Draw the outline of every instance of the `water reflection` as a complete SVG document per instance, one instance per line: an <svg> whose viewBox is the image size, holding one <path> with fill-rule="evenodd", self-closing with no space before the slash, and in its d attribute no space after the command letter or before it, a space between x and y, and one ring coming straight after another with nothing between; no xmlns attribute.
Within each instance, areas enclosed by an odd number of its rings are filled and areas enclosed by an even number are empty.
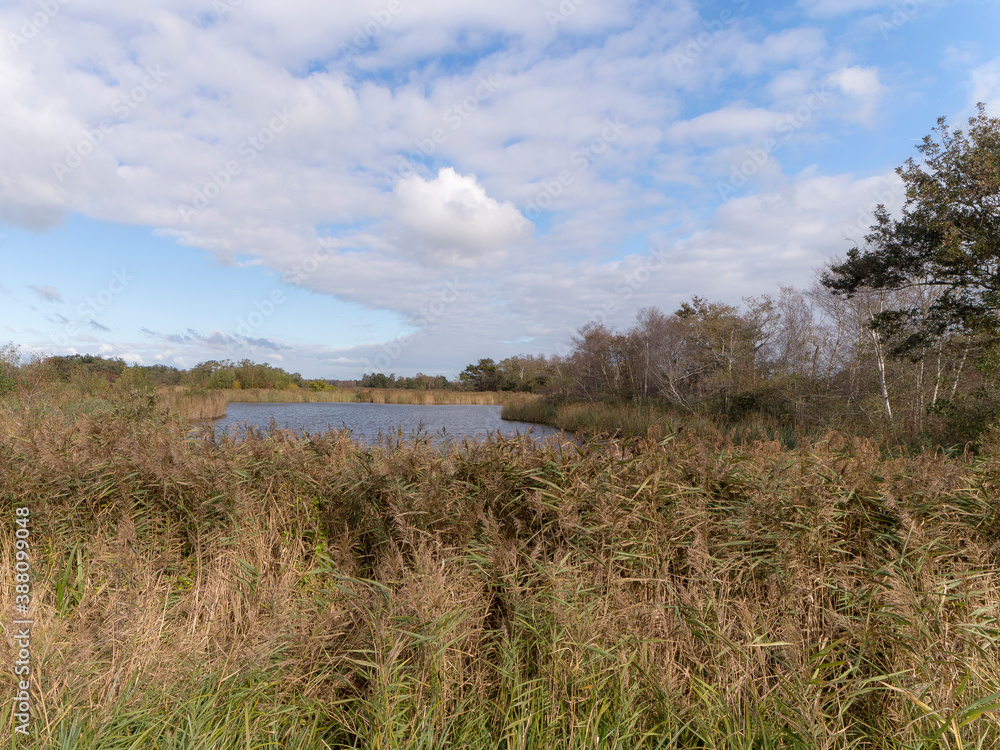
<svg viewBox="0 0 1000 750"><path fill-rule="evenodd" d="M291 430L300 435L344 429L349 430L354 439L365 444L374 444L380 437L424 435L439 443L486 437L497 433L507 436L529 434L537 439L564 438L564 433L545 425L501 420L499 405L417 405L350 403L229 403L225 417L214 422L215 431L231 432L244 425L265 430L273 423L276 428Z"/></svg>

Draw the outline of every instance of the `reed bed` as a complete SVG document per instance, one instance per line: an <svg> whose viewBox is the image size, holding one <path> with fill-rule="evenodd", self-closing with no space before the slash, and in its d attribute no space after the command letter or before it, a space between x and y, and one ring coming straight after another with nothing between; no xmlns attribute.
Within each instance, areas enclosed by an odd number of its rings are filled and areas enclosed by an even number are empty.
<svg viewBox="0 0 1000 750"><path fill-rule="evenodd" d="M548 424L557 428L591 436L604 434L619 437L633 437L646 436L652 428L662 434L675 431L683 424L689 429L710 425L709 421L666 409L653 403L639 404L634 403L574 402L556 404L549 400L540 398L530 401L513 402L504 406L502 413L504 419L516 420Z"/></svg>
<svg viewBox="0 0 1000 750"><path fill-rule="evenodd" d="M157 400L166 408L180 416L193 420L207 420L220 418L225 416L227 406L230 400L227 391L191 391L184 389L162 389L156 393Z"/></svg>
<svg viewBox="0 0 1000 750"><path fill-rule="evenodd" d="M708 415L684 412L657 402L634 403L574 402L556 404L544 398L536 398L531 400L515 401L504 405L501 416L505 419L540 423L576 433L582 437L608 436L614 438L631 438L684 432L699 435L709 440L722 436L729 442L746 445L752 442L778 440L787 448L795 448L802 439L808 442L822 436L823 430L799 430L767 415L749 415L735 421L719 415L714 418Z"/></svg>
<svg viewBox="0 0 1000 750"><path fill-rule="evenodd" d="M908 749L1000 747L1000 570L1000 457L965 462L933 455L885 459L871 442L831 433L808 449L787 450L778 440L737 445L723 436L674 435L569 447L498 438L440 449L421 439L360 446L338 431L303 439L276 430L192 439L188 424L163 411L74 414L21 408L0 410L0 496L7 508L31 507L35 716L30 740L13 737L10 719L0 727L0 745L54 748L519 748ZM0 697L14 698L13 642L0 638ZM0 564L13 571L14 527L0 526ZM0 607L10 613L15 592L10 575L0 578Z"/></svg>

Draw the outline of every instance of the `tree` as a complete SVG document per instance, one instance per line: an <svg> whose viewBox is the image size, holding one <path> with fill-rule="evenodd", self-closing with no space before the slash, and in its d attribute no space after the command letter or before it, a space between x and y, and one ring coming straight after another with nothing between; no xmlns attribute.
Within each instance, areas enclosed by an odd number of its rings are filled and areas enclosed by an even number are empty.
<svg viewBox="0 0 1000 750"><path fill-rule="evenodd" d="M573 351L570 358L569 365L572 381L572 392L575 397L591 401L621 398L623 394L621 386L622 376L620 335L607 328L603 323L589 322L582 327L572 339Z"/></svg>
<svg viewBox="0 0 1000 750"><path fill-rule="evenodd" d="M779 317L779 323L771 344L772 352L771 367L774 374L815 378L819 364L819 356L822 346L822 335L818 333L814 310L805 296L789 286L781 286L779 299L775 302L775 310Z"/></svg>
<svg viewBox="0 0 1000 750"><path fill-rule="evenodd" d="M156 365L137 366L148 374L156 386L171 386L180 385L182 378L182 371L174 367L161 364L154 364Z"/></svg>
<svg viewBox="0 0 1000 750"><path fill-rule="evenodd" d="M708 366L702 361L698 347L690 336L689 326L676 315L666 315L656 308L648 307L638 310L635 326L621 337L622 361L625 368L633 399L640 400L652 397L668 398L683 408L690 410L690 398L694 387Z"/></svg>
<svg viewBox="0 0 1000 750"><path fill-rule="evenodd" d="M938 119L939 142L929 134L918 148L924 163L919 165L912 157L896 171L906 187L906 200L899 219L892 218L884 205L879 205L863 249L852 248L844 262L832 266L821 282L834 293L849 297L863 290L896 290L911 287L938 287L941 291L930 305L915 304L881 311L872 324L885 330L907 331L896 351L926 346L935 339L954 333L984 337L995 342L1000 336L1000 119L987 117L984 104L979 104L978 115L968 120L968 134L948 129L945 118Z"/></svg>
<svg viewBox="0 0 1000 750"><path fill-rule="evenodd" d="M687 337L699 352L697 357L704 372L703 385L705 392L721 392L746 389L757 385L766 373L770 342L774 335L778 316L770 299L766 297L743 299L748 311L744 314L733 305L708 301L696 296L689 302L683 303L674 315L687 326Z"/></svg>
<svg viewBox="0 0 1000 750"><path fill-rule="evenodd" d="M484 358L474 365L470 363L459 376L461 382L471 386L475 391L498 391L502 385L503 377L496 364L491 358Z"/></svg>
<svg viewBox="0 0 1000 750"><path fill-rule="evenodd" d="M395 373L388 375L381 373L365 373L357 384L361 387L374 388L392 388L396 382Z"/></svg>
<svg viewBox="0 0 1000 750"><path fill-rule="evenodd" d="M297 374L293 376L280 368L273 367L267 364L257 364L247 358L237 363L228 360L218 361L213 360L200 363L189 371L183 379L189 386L198 388L219 389L237 388L284 389L295 388L301 381L301 376Z"/></svg>
<svg viewBox="0 0 1000 750"><path fill-rule="evenodd" d="M550 364L544 356L523 355L516 355L505 358L496 365L503 376L503 383L500 389L530 392L536 391L547 385L552 376L552 369Z"/></svg>
<svg viewBox="0 0 1000 750"><path fill-rule="evenodd" d="M126 369L127 365L121 358L112 358L106 359L100 356L75 354L62 356L56 355L50 356L45 359L46 364L53 369L59 378L66 382L70 381L74 375L92 376L101 378L108 383L114 383Z"/></svg>

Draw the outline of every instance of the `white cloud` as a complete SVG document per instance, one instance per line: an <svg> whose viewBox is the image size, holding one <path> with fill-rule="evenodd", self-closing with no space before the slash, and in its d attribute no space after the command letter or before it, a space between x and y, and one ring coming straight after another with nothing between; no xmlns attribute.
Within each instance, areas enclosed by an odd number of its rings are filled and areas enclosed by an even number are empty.
<svg viewBox="0 0 1000 750"><path fill-rule="evenodd" d="M996 117L1000 106L1000 57L974 69L971 74L971 104L985 103L989 113Z"/></svg>
<svg viewBox="0 0 1000 750"><path fill-rule="evenodd" d="M434 180L426 181L418 175L412 175L400 181L395 188L396 205L395 220L400 236L398 242L400 252L407 253L414 249L420 258L430 263L462 266L481 262L492 263L502 260L508 247L520 237L519 229L530 224L509 200L502 203L489 196L473 175L461 175L451 168L443 168Z"/></svg>
<svg viewBox="0 0 1000 750"><path fill-rule="evenodd" d="M756 75L775 66L786 64L795 64L800 70L809 61L821 55L826 45L825 35L821 29L805 27L785 30L777 33L769 34L759 42L746 41L733 47L733 56L738 72L747 75Z"/></svg>
<svg viewBox="0 0 1000 750"><path fill-rule="evenodd" d="M698 116L689 120L678 122L669 127L667 131L668 137L677 142L694 142L704 144L728 144L735 140L754 140L773 130L780 121L781 115L768 110L749 106L745 103L736 103Z"/></svg>
<svg viewBox="0 0 1000 750"><path fill-rule="evenodd" d="M841 68L830 76L830 81L849 98L847 119L857 121L869 126L874 125L877 113L877 108L887 89L880 81L877 69L857 66Z"/></svg>

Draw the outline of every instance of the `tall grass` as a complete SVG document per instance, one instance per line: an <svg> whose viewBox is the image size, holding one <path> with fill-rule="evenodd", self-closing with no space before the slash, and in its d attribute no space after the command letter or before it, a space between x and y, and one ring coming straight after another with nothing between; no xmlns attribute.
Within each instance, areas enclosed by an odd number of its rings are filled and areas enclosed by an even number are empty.
<svg viewBox="0 0 1000 750"><path fill-rule="evenodd" d="M970 463L932 455L887 459L871 443L832 433L808 449L787 450L776 440L737 445L725 435L680 435L568 447L500 437L441 449L422 439L361 446L338 431L303 439L276 430L192 439L188 424L162 412L115 408L97 415L30 408L0 409L0 502L31 507L35 737L19 746L54 748L396 747L823 749L991 748L1000 746L999 505L995 502L1000 459L991 455ZM14 526L0 525L0 568L14 569ZM5 657L0 698L13 699L12 648L0 638ZM0 607L11 612L14 581L0 576ZM11 719L0 724L0 744L14 746Z"/></svg>
<svg viewBox="0 0 1000 750"><path fill-rule="evenodd" d="M504 405L501 416L505 419L542 423L588 436L607 435L617 437L642 437L652 434L672 434L682 427L692 430L711 428L711 423L708 419L678 412L653 403L638 404L634 403L578 402L556 404L546 399L536 399L531 401L517 402Z"/></svg>
<svg viewBox="0 0 1000 750"><path fill-rule="evenodd" d="M504 405L501 415L503 419L543 423L587 437L607 436L618 438L661 436L684 432L712 440L721 437L734 444L745 445L752 442L778 440L787 448L795 448L800 439L807 436L805 431L781 423L778 419L765 415L748 415L735 421L718 415L714 416L680 411L658 402L634 403L576 402L556 404L547 399L537 398L529 401L512 402ZM815 440L823 433L813 429L808 437Z"/></svg>
<svg viewBox="0 0 1000 750"><path fill-rule="evenodd" d="M225 416L227 406L230 400L227 391L214 390L210 391L193 391L184 389L170 388L157 391L157 398L162 405L172 412L187 419L198 420L216 419Z"/></svg>

